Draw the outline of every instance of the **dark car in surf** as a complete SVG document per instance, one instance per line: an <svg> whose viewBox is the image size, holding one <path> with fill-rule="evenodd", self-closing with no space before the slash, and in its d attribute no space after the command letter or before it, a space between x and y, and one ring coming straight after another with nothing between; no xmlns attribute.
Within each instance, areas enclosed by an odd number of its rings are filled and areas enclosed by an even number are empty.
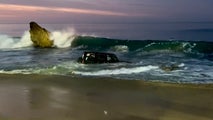
<svg viewBox="0 0 213 120"><path fill-rule="evenodd" d="M115 54L110 53L94 52L84 52L82 56L83 57L79 57L78 62L84 64L94 64L109 63L115 63L120 62Z"/></svg>

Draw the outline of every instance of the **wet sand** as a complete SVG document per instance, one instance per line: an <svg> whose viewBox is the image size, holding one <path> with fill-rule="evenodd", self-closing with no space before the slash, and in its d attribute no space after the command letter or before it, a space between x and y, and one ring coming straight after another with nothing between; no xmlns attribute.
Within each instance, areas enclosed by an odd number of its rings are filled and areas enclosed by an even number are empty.
<svg viewBox="0 0 213 120"><path fill-rule="evenodd" d="M179 84L173 84L152 82L122 80L108 78L74 77L65 76L31 75L14 75L0 74L0 120L213 120L213 84L205 85Z"/></svg>

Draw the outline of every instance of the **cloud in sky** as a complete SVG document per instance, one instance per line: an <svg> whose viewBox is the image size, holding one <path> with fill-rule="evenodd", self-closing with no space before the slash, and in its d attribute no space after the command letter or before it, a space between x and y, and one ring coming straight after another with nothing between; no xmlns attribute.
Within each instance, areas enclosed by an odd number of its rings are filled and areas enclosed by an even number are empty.
<svg viewBox="0 0 213 120"><path fill-rule="evenodd" d="M29 20L37 20L41 22L53 22L61 23L65 22L84 23L93 23L98 22L102 23L107 22L116 23L121 22L128 23L152 21L206 21L213 21L213 16L212 12L213 10L212 6L213 2L212 0L205 0L205 2L202 0L140 0L59 0L37 0L33 1L27 0L8 0L6 1L0 1L0 23L4 23L8 22L13 23L22 23L29 22Z"/></svg>
<svg viewBox="0 0 213 120"><path fill-rule="evenodd" d="M105 21L106 19L110 21L113 21L113 19L118 19L120 16L123 20L124 16L126 18L132 16L132 17L143 16L147 16L147 14L139 14L135 13L129 14L128 12L124 11L103 9L100 8L100 9L88 7L83 8L67 7L68 6L63 7L59 5L60 6L45 6L37 5L15 4L10 4L6 3L2 4L0 2L0 18L1 16L0 23L10 22L8 23L21 23L30 21L32 19L39 20L42 22L52 21L53 22L55 21L60 22L60 20L54 20L57 19L63 19L62 22L65 21L84 21L88 22L97 21ZM110 20L108 19L113 18Z"/></svg>
<svg viewBox="0 0 213 120"><path fill-rule="evenodd" d="M24 12L31 12L44 11L42 12L48 11L63 12L74 13L89 14L102 15L119 16L128 16L127 14L119 12L108 11L98 10L83 9L71 8L54 7L46 7L36 6L22 5L18 5L4 4L0 4L0 11L6 11L4 10L15 12L19 12L17 11ZM11 8L13 9L8 10L6 9Z"/></svg>

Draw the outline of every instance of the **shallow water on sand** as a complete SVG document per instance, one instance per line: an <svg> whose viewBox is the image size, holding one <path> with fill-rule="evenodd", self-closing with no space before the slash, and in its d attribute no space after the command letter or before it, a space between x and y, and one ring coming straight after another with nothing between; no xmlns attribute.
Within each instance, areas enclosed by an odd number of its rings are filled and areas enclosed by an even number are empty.
<svg viewBox="0 0 213 120"><path fill-rule="evenodd" d="M213 111L213 89L212 85L180 85L174 84L152 83L145 83L141 81L114 80L107 78L85 78L72 77L52 76L30 75L8 75L0 74L0 120L30 120L34 119L45 120L71 120L69 119L80 120L154 120L158 119L165 120L171 120L179 119L186 120L190 119L197 120L208 120L213 119L213 115L211 114Z"/></svg>

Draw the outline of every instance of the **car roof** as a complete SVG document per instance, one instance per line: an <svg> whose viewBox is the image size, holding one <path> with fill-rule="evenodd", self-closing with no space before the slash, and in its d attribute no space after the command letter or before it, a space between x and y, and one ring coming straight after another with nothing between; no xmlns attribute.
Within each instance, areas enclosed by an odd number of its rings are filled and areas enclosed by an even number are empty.
<svg viewBox="0 0 213 120"><path fill-rule="evenodd" d="M92 52L87 51L89 52L84 52L84 54L91 53L98 54L111 55L115 55L111 53L98 52L94 52L90 51Z"/></svg>

